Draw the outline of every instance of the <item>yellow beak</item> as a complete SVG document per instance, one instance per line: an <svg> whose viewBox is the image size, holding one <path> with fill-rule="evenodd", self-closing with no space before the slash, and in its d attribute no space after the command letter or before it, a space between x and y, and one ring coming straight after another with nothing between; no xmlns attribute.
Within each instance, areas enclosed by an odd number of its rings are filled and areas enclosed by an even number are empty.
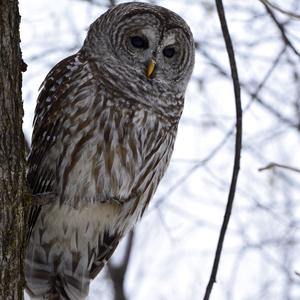
<svg viewBox="0 0 300 300"><path fill-rule="evenodd" d="M153 59L151 59L148 64L146 70L146 75L149 80L154 71L156 63Z"/></svg>

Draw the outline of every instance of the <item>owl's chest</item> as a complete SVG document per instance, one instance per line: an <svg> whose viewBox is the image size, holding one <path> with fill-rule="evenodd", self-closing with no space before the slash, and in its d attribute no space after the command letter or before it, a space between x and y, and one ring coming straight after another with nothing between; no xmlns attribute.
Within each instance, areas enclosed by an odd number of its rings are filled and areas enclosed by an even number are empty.
<svg viewBox="0 0 300 300"><path fill-rule="evenodd" d="M113 199L124 202L138 194L142 193L152 184L158 185L158 180L154 180L156 176L161 177L169 160L173 145L173 136L166 129L163 122L153 113L143 110L136 110L108 106L100 111L95 110L94 117L89 120L89 128L84 129L81 134L73 136L73 140L81 147L75 145L67 150L71 158L72 165L61 166L60 188L65 197L72 199L85 199L89 202L109 201Z"/></svg>

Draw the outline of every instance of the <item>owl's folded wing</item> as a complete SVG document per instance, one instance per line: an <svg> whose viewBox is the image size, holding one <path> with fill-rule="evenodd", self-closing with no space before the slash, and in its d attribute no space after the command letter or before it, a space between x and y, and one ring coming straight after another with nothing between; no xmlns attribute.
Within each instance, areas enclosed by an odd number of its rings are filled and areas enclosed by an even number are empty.
<svg viewBox="0 0 300 300"><path fill-rule="evenodd" d="M43 194L45 203L52 199L56 191L56 168L56 164L51 164L47 162L46 155L55 142L56 137L60 130L63 119L63 109L66 104L64 95L71 89L77 88L71 82L71 72L74 77L74 69L80 71L81 67L78 58L78 53L66 58L53 67L53 68L48 74L41 86L36 108L34 122L34 128L32 138L32 148L28 158L28 163L29 167L27 176L27 180L33 196L33 204L29 212L28 221L29 226L28 231L28 237L29 237L41 209L39 203L43 203Z"/></svg>

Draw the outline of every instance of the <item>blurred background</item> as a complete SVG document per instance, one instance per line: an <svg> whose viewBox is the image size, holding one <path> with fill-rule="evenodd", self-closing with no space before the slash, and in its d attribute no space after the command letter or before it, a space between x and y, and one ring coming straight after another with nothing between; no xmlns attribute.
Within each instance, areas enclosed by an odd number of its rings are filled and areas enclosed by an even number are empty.
<svg viewBox="0 0 300 300"><path fill-rule="evenodd" d="M211 296L212 300L300 300L300 71L300 0L270 0L269 5L257 0L224 0L226 14L236 56L241 85L244 116L243 151L234 207L222 254L218 276ZM186 96L185 107L171 164L148 210L133 232L124 240L105 269L92 283L89 299L114 300L193 300L202 298L209 278L228 195L233 163L235 135L235 111L233 90L228 60L214 2L210 0L168 0L164 1L148 1L171 9L184 18L191 27L196 43L196 65ZM33 115L39 86L48 72L57 62L79 50L85 37L89 24L110 7L124 1L90 0L28 0L20 1L22 50L24 60L29 66L23 77L23 95L25 112L24 129L28 142L31 137ZM271 163L294 168L293 170L272 165L264 171L257 170Z"/></svg>

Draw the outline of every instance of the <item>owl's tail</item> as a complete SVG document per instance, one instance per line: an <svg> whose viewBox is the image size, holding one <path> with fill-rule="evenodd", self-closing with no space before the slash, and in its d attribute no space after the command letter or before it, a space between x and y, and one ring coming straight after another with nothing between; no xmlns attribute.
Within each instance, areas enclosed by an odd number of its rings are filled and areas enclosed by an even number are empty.
<svg viewBox="0 0 300 300"><path fill-rule="evenodd" d="M26 259L25 262L25 268L26 290L31 299L66 300L81 300L86 299L89 289L90 280L87 268L79 270L77 269L75 274L71 269L66 267L62 270L58 271L59 270L54 271L50 264L47 265L36 260L34 262Z"/></svg>
<svg viewBox="0 0 300 300"><path fill-rule="evenodd" d="M32 299L65 300L84 300L88 295L90 282L102 269L114 251L119 242L119 238L108 234L104 234L98 244L97 248L90 248L88 241L86 252L81 252L71 251L67 248L54 250L56 247L60 248L60 246L40 244L35 244L32 239L27 248L27 252L25 260L25 268L26 290ZM52 250L47 251L48 248Z"/></svg>
<svg viewBox="0 0 300 300"><path fill-rule="evenodd" d="M43 299L80 300L85 299L88 295L90 282L101 270L114 251L120 239L119 235L110 233L103 229L99 220L99 214L94 213L95 206L82 210L67 206L60 206L55 204L48 207L45 205L41 210L37 218L29 239L26 251L25 264L25 272L26 288L32 299Z"/></svg>

